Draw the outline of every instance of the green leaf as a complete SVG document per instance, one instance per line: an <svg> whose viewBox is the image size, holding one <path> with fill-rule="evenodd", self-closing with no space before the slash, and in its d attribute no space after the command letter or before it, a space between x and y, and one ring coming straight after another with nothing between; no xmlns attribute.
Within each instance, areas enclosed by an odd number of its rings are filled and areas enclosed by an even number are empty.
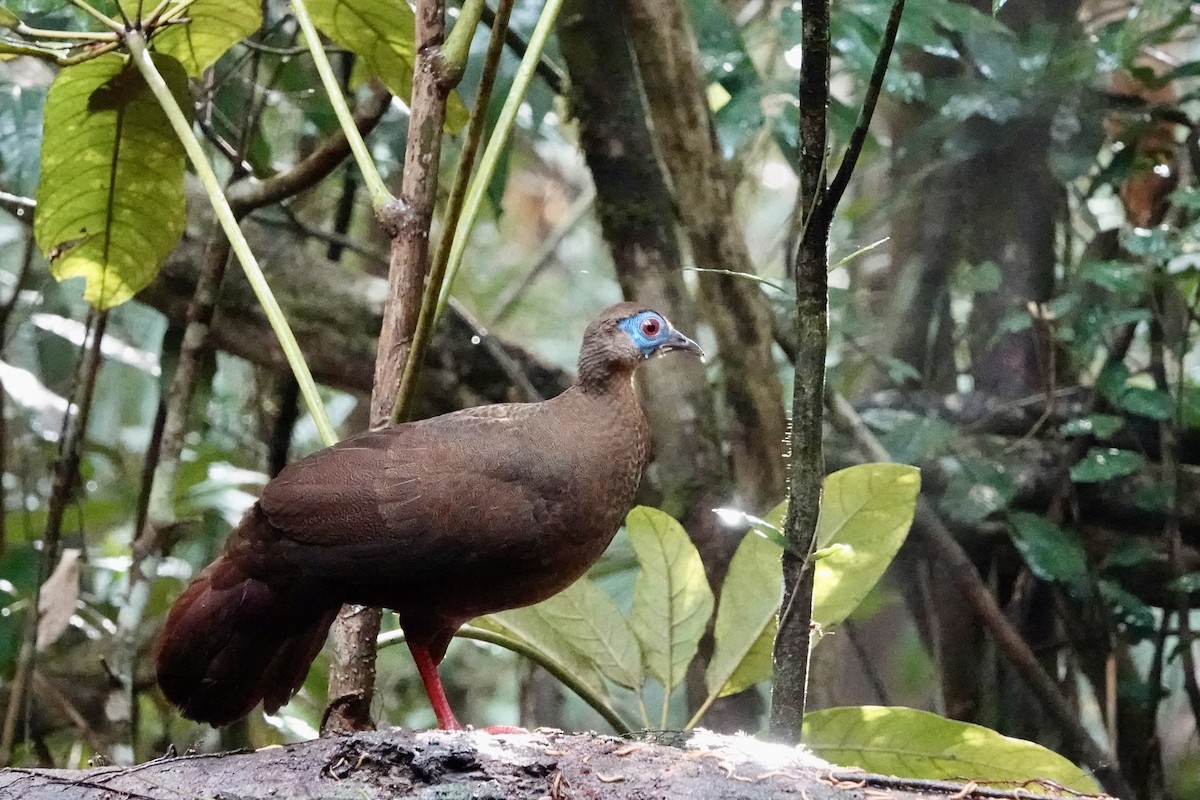
<svg viewBox="0 0 1200 800"><path fill-rule="evenodd" d="M533 606L505 611L473 619L471 624L524 642L541 653L546 659L555 663L598 696L607 696L602 677L592 661L582 656L562 632Z"/></svg>
<svg viewBox="0 0 1200 800"><path fill-rule="evenodd" d="M0 29L13 29L17 27L21 24L20 18L10 10L0 6Z"/></svg>
<svg viewBox="0 0 1200 800"><path fill-rule="evenodd" d="M1200 591L1200 572L1191 572L1180 576L1169 583L1167 587L1171 591L1187 593L1192 593Z"/></svg>
<svg viewBox="0 0 1200 800"><path fill-rule="evenodd" d="M1160 389L1135 386L1127 386L1121 393L1117 401L1119 406L1135 415L1158 421L1163 421L1169 418L1172 412L1172 401L1168 393Z"/></svg>
<svg viewBox="0 0 1200 800"><path fill-rule="evenodd" d="M951 476L939 502L939 509L953 520L968 524L975 524L1006 508L1018 492L1018 487L1005 464L981 457L966 457L959 459L945 459L947 471Z"/></svg>
<svg viewBox="0 0 1200 800"><path fill-rule="evenodd" d="M391 92L407 103L411 101L413 75L415 63L415 15L407 2L391 2L383 0L309 0L308 8L314 24L332 39L361 57L370 71L381 79ZM457 93L452 91L447 101L446 128L455 132L466 124L468 113Z"/></svg>
<svg viewBox="0 0 1200 800"><path fill-rule="evenodd" d="M52 261L51 271L58 280L82 276L88 281L84 297L97 308L108 309L126 301L151 281L183 232L185 219L184 185L185 153L162 110L138 73L119 55L106 55L60 71L46 98L41 177L37 192L38 210L34 222L35 237L44 255ZM191 108L185 72L175 60L159 56L154 59L160 71L185 108Z"/></svg>
<svg viewBox="0 0 1200 800"><path fill-rule="evenodd" d="M1016 512L1009 515L1009 531L1014 544L1032 573L1042 580L1060 583L1067 587L1076 598L1086 601L1091 595L1091 581L1085 552L1077 537L1071 532L1060 527L1042 516L1023 512Z"/></svg>
<svg viewBox="0 0 1200 800"><path fill-rule="evenodd" d="M585 577L558 594L530 609L561 634L564 639L583 657L593 663L600 673L619 685L637 691L644 684L640 648L629 624L610 595L592 581Z"/></svg>
<svg viewBox="0 0 1200 800"><path fill-rule="evenodd" d="M1085 457L1070 469L1070 478L1077 483L1092 483L1101 482L1136 473L1142 468L1145 462L1144 457L1135 452L1113 448L1098 448L1092 447Z"/></svg>
<svg viewBox="0 0 1200 800"><path fill-rule="evenodd" d="M1116 294L1139 296L1146 290L1149 272L1144 265L1118 260L1107 260L1103 261L1091 261L1084 264L1081 270L1081 277L1086 281Z"/></svg>
<svg viewBox="0 0 1200 800"><path fill-rule="evenodd" d="M635 581L631 620L634 632L641 644L646 667L664 686L668 694L682 681L713 611L713 597L698 553L680 524L665 512L639 505L626 518L627 531L641 568Z"/></svg>
<svg viewBox="0 0 1200 800"><path fill-rule="evenodd" d="M854 466L831 474L825 480L822 506L816 534L816 548L821 549L836 544L847 545L844 549L814 563L813 621L827 627L841 622L854 610L883 574L906 537L913 518L920 481L919 469L908 465L877 463Z"/></svg>
<svg viewBox="0 0 1200 800"><path fill-rule="evenodd" d="M706 687L709 693L717 693L722 696L739 692L771 677L770 646L766 647L767 659L763 659L762 641L772 642L775 622L782 596L782 577L781 548L771 541L752 533L744 537L729 564L714 625L714 650L706 672Z"/></svg>
<svg viewBox="0 0 1200 800"><path fill-rule="evenodd" d="M965 294L973 295L994 292L1000 288L1003 282L1003 276L1000 269L994 262L987 261L974 265L965 265L955 273L954 288Z"/></svg>
<svg viewBox="0 0 1200 800"><path fill-rule="evenodd" d="M898 707L865 706L822 710L808 713L804 718L805 743L815 754L834 763L858 767L870 772L927 780L971 781L1006 788L1028 785L1031 779L1046 779L1080 793L1096 793L1101 790L1095 780L1067 759L1035 743L1005 736L982 726L946 719L930 712Z"/></svg>
<svg viewBox="0 0 1200 800"><path fill-rule="evenodd" d="M1154 613L1147 604L1135 595L1121 588L1117 582L1109 580L1098 581L1101 595L1109 605L1116 624L1124 625L1135 637L1148 638L1156 635L1156 621Z"/></svg>
<svg viewBox="0 0 1200 800"><path fill-rule="evenodd" d="M196 0L187 8L186 17L190 20L187 24L169 26L153 38L152 45L155 52L173 57L182 64L188 75L198 77L237 42L255 32L262 25L261 4L253 0ZM136 7L134 0L124 0L126 8Z"/></svg>
<svg viewBox="0 0 1200 800"><path fill-rule="evenodd" d="M900 463L917 463L948 450L958 440L958 429L935 415L920 416L912 415L881 436L881 442L892 456Z"/></svg>
<svg viewBox="0 0 1200 800"><path fill-rule="evenodd" d="M1118 416L1105 414L1094 414L1069 420L1061 425L1059 429L1060 434L1066 437L1081 436L1094 436L1102 439L1111 437L1124 426L1124 419Z"/></svg>

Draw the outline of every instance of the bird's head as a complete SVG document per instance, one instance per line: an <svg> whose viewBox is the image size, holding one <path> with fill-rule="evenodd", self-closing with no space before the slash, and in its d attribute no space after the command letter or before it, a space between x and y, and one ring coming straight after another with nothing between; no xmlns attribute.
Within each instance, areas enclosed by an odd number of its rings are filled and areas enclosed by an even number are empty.
<svg viewBox="0 0 1200 800"><path fill-rule="evenodd" d="M580 383L600 384L615 374L628 373L641 362L656 356L675 351L687 352L703 360L704 352L695 341L676 330L664 315L643 305L635 303L620 303L605 310L587 329L580 354L579 367Z"/></svg>

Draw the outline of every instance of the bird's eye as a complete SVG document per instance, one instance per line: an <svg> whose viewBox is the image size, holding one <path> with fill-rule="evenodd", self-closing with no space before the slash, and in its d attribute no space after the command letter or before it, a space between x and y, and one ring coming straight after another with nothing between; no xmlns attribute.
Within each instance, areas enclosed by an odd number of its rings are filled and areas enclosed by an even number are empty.
<svg viewBox="0 0 1200 800"><path fill-rule="evenodd" d="M661 332L661 322L655 317L648 317L641 322L641 332L648 337L655 337Z"/></svg>

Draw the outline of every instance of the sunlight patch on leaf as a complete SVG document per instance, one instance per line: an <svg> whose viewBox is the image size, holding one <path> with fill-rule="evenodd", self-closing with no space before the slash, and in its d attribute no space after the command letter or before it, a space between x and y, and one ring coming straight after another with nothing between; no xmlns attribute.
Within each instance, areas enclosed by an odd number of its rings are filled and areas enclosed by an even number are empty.
<svg viewBox="0 0 1200 800"><path fill-rule="evenodd" d="M154 278L164 257L173 249L183 231L185 219L184 176L185 154L163 111L138 73L118 55L107 55L61 71L50 88L45 104L45 129L34 231L40 250L51 262L51 273L60 281L77 276L86 278L85 299L97 308L108 309L127 301ZM183 108L191 108L185 72L175 60L156 55L155 63L177 97L189 97Z"/></svg>
<svg viewBox="0 0 1200 800"><path fill-rule="evenodd" d="M153 37L152 44L154 52L174 57L182 64L189 76L198 77L236 43L256 31L262 23L261 4L252 0L195 0L186 10L187 24L169 26ZM126 6L136 6L135 0L126 0Z"/></svg>
<svg viewBox="0 0 1200 800"><path fill-rule="evenodd" d="M831 548L829 555L814 562L813 621L826 628L841 622L855 609L883 574L908 534L920 486L920 470L908 465L877 463L854 466L834 473L826 477L815 545L817 549ZM831 545L844 545L840 550Z"/></svg>
<svg viewBox="0 0 1200 800"><path fill-rule="evenodd" d="M972 781L1008 789L1014 784L1032 789L1037 786L1031 779L1045 779L1082 793L1100 792L1096 781L1070 761L1048 749L1031 742L1006 736L982 726L946 719L930 712L898 707L864 706L827 709L806 714L804 720L805 743L815 754L834 763L861 768L869 772L927 780Z"/></svg>

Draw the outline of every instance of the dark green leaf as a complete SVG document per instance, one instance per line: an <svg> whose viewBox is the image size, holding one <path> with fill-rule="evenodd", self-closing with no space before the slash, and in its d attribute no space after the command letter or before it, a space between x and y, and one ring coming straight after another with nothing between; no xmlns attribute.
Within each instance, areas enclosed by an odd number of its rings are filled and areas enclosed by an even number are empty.
<svg viewBox="0 0 1200 800"><path fill-rule="evenodd" d="M1149 272L1144 265L1118 260L1090 261L1082 266L1080 274L1084 280L1114 293L1138 297L1146 291Z"/></svg>
<svg viewBox="0 0 1200 800"><path fill-rule="evenodd" d="M1155 635L1155 616L1152 610L1136 596L1120 587L1114 580L1099 580L1098 585L1102 596L1108 604L1119 623L1129 627L1131 631L1144 638Z"/></svg>
<svg viewBox="0 0 1200 800"><path fill-rule="evenodd" d="M1092 447L1085 457L1071 468L1070 473L1071 479L1078 483L1090 483L1101 482L1137 473L1144 465L1145 459L1140 454L1130 451L1113 448L1098 448Z"/></svg>
<svg viewBox="0 0 1200 800"><path fill-rule="evenodd" d="M1117 541L1108 549L1100 566L1101 570L1129 568L1142 568L1166 565L1167 557L1163 551L1154 547L1142 538L1125 538Z"/></svg>
<svg viewBox="0 0 1200 800"><path fill-rule="evenodd" d="M997 291L1002 284L1003 277L999 268L994 262L986 261L979 264L965 267L957 272L955 286L957 290L966 294L972 295Z"/></svg>
<svg viewBox="0 0 1200 800"><path fill-rule="evenodd" d="M1168 419L1172 412L1172 402L1168 393L1160 389L1153 389L1137 386L1127 386L1116 401L1118 405L1133 414L1155 420L1162 421Z"/></svg>
<svg viewBox="0 0 1200 800"><path fill-rule="evenodd" d="M950 478L939 502L939 508L952 519L967 524L974 524L1007 507L1017 493L1018 487L1004 464L984 458L969 457L956 460L947 460L946 465Z"/></svg>
<svg viewBox="0 0 1200 800"><path fill-rule="evenodd" d="M1200 572L1190 572L1179 577L1171 581L1167 586L1170 591L1188 593L1200 591Z"/></svg>
<svg viewBox="0 0 1200 800"><path fill-rule="evenodd" d="M1094 414L1087 416L1070 420L1062 424L1059 429L1060 434L1067 437L1080 436L1092 436L1102 439L1110 438L1124 426L1124 419L1118 416L1105 414Z"/></svg>
<svg viewBox="0 0 1200 800"><path fill-rule="evenodd" d="M1077 599L1086 600L1091 594L1091 584L1086 555L1077 536L1041 516L1022 512L1009 514L1009 531L1014 544L1032 573L1042 580L1063 584Z"/></svg>
<svg viewBox="0 0 1200 800"><path fill-rule="evenodd" d="M887 451L899 462L909 464L919 463L943 453L957 440L958 434L957 428L933 415L929 415L922 417L912 417L901 422L880 438Z"/></svg>

